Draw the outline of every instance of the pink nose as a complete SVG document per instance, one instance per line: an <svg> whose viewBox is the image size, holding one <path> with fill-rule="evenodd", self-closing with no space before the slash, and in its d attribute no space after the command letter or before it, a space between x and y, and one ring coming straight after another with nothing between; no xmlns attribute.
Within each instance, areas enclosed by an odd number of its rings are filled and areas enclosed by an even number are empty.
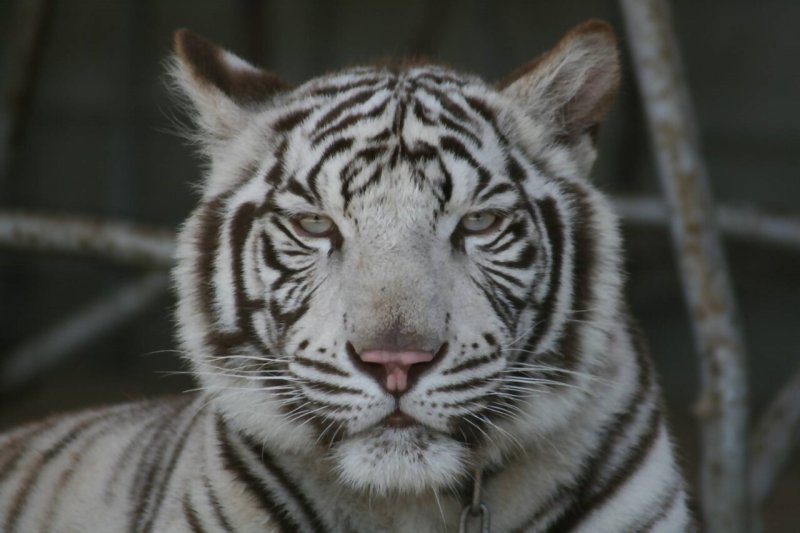
<svg viewBox="0 0 800 533"><path fill-rule="evenodd" d="M395 393L402 393L407 389L408 383L408 373L411 366L420 363L426 363L433 360L434 354L430 352L416 351L397 351L375 350L364 350L359 355L362 362L369 363L378 364L383 366L385 380L383 384L388 392Z"/></svg>

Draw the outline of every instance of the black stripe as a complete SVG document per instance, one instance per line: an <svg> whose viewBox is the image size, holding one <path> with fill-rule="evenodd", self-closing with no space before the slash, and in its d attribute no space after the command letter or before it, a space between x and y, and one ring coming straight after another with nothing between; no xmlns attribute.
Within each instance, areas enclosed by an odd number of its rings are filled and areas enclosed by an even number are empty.
<svg viewBox="0 0 800 533"><path fill-rule="evenodd" d="M473 192L472 198L475 199L485 188L491 179L491 175L488 170L478 163L461 141L451 136L442 136L440 139L440 145L441 149L467 162L478 174L478 183Z"/></svg>
<svg viewBox="0 0 800 533"><path fill-rule="evenodd" d="M460 121L473 122L467 111L458 104L452 99L450 97L446 91L439 88L428 85L422 85L422 91L426 92L436 98L444 110L448 113L455 119Z"/></svg>
<svg viewBox="0 0 800 533"><path fill-rule="evenodd" d="M436 122L429 116L433 113L427 107L418 100L414 100L414 105L412 111L416 119L422 123L428 126L436 125Z"/></svg>
<svg viewBox="0 0 800 533"><path fill-rule="evenodd" d="M311 107L306 109L300 109L294 110L280 117L273 125L274 130L279 133L283 133L295 128L299 124L305 120L311 113L313 109Z"/></svg>
<svg viewBox="0 0 800 533"><path fill-rule="evenodd" d="M39 454L34 464L26 468L26 474L23 480L18 483L18 487L11 498L10 511L6 519L3 531L8 532L16 531L18 522L23 514L36 484L47 466L80 438L82 434L98 422L111 416L111 413L103 413L80 421L75 425L66 430L66 434Z"/></svg>
<svg viewBox="0 0 800 533"><path fill-rule="evenodd" d="M632 476L639 468L651 450L658 434L661 422L660 411L655 407L650 414L646 432L639 439L622 468L617 471L613 477L605 486L602 491L593 497L585 499L579 498L573 504L557 521L548 527L547 532L559 532L572 530L597 509L601 507L612 498L617 492Z"/></svg>
<svg viewBox="0 0 800 533"><path fill-rule="evenodd" d="M349 185L352 180L364 169L366 165L373 162L388 149L385 144L380 143L371 145L356 152L351 158L346 165L343 166L340 172L340 180L342 183L343 192L345 185Z"/></svg>
<svg viewBox="0 0 800 533"><path fill-rule="evenodd" d="M518 254L516 258L512 260L502 261L498 261L492 260L491 263L496 266L514 269L529 269L531 265L535 262L537 255L537 251L535 247L528 243L526 243L523 249Z"/></svg>
<svg viewBox="0 0 800 533"><path fill-rule="evenodd" d="M233 193L226 193L215 198L199 208L197 217L199 228L197 239L194 247L197 252L197 260L194 271L197 281L197 289L196 296L199 300L201 313L206 317L207 322L211 322L215 314L213 303L213 279L215 271L214 261L218 253L219 239L223 218L222 207L227 199Z"/></svg>
<svg viewBox="0 0 800 533"><path fill-rule="evenodd" d="M446 116L440 116L440 126L442 126L446 129L450 130L465 137L474 143L477 148L482 148L483 144L480 137L465 127Z"/></svg>
<svg viewBox="0 0 800 533"><path fill-rule="evenodd" d="M166 435L159 435L152 441L154 446L158 446L158 456L156 460L143 464L142 468L147 472L139 497L133 522L131 524L131 531L150 531L163 503L167 489L171 481L175 469L180 459L188 438L203 410L199 408L188 422L170 449L167 456L161 455L164 451L165 445L175 437L175 433L171 431L165 431ZM165 417L168 424L174 426L177 420L181 420L185 412L195 404L190 402L174 417Z"/></svg>
<svg viewBox="0 0 800 533"><path fill-rule="evenodd" d="M526 174L517 158L511 155L508 155L506 163L506 169L509 176L515 183L521 183L525 181L528 175Z"/></svg>
<svg viewBox="0 0 800 533"><path fill-rule="evenodd" d="M524 220L520 219L507 225L493 240L486 244L479 246L479 249L489 251L496 254L504 251L512 245L517 243L526 233L526 226ZM511 235L510 239L500 247L497 246L499 242L509 235Z"/></svg>
<svg viewBox="0 0 800 533"><path fill-rule="evenodd" d="M215 260L219 252L220 236L224 226L224 214L223 207L233 194L234 189L218 196L201 207L198 213L199 234L196 242L197 258L194 273L198 281L198 289L196 293L199 303L200 310L206 321L206 334L205 343L219 353L226 353L244 341L241 332L231 333L220 333L212 328L213 318L216 314L213 296L215 286L213 281L216 270Z"/></svg>
<svg viewBox="0 0 800 533"><path fill-rule="evenodd" d="M136 456L142 446L149 443L147 438L152 431L158 431L163 428L164 420L157 406L150 402L142 404L147 410L147 414L152 415L152 419L141 425L133 438L129 439L128 442L118 455L118 457L128 458ZM119 482L120 477L125 469L132 465L127 461L117 461L114 465L110 476L108 476L103 496L103 502L108 505L111 505L112 501L123 484ZM155 429L160 424L162 427ZM132 499L131 495L128 499Z"/></svg>
<svg viewBox="0 0 800 533"><path fill-rule="evenodd" d="M372 173L365 183L361 185L355 191L351 191L349 187L347 182L343 182L342 184L343 210L347 210L352 199L362 196L368 189L378 184L382 175L383 168L379 165L376 165Z"/></svg>
<svg viewBox="0 0 800 533"><path fill-rule="evenodd" d="M500 183L493 186L484 192L480 196L477 200L479 202L486 202L489 198L511 191L515 191L511 184L507 183Z"/></svg>
<svg viewBox="0 0 800 533"><path fill-rule="evenodd" d="M304 186L293 176L287 182L285 190L287 192L293 194L302 198L311 205L315 205L316 201L310 190L309 190Z"/></svg>
<svg viewBox="0 0 800 533"><path fill-rule="evenodd" d="M599 486L600 481L605 474L607 483L611 478L605 471L610 456L617 448L621 439L626 436L631 424L641 412L647 396L653 392L655 384L653 374L646 351L638 342L633 330L634 326L629 321L628 330L634 342L637 375L635 386L630 392L628 400L612 421L598 436L598 445L588 454L589 460L584 462L584 466L576 477L554 490L551 498L532 513L520 529L524 530L541 520L544 515L552 510L556 504L561 503L572 498L560 519L566 524L569 516L579 517L586 508L588 501L606 486ZM564 531L551 525L549 531Z"/></svg>
<svg viewBox="0 0 800 533"><path fill-rule="evenodd" d="M495 352L491 354L472 358L449 369L443 371L441 375L446 375L455 374L476 368L490 363L500 357L500 352Z"/></svg>
<svg viewBox="0 0 800 533"><path fill-rule="evenodd" d="M636 528L636 533L645 533L650 532L656 524L666 517L680 499L679 497L682 493L682 487L679 480L675 480L664 497L661 498L663 502L660 507L657 508L657 512L646 521ZM691 524L687 524L689 527Z"/></svg>
<svg viewBox="0 0 800 533"><path fill-rule="evenodd" d="M280 182L283 176L283 170L285 153L287 149L288 143L284 138L275 155L276 161L265 175L264 179L267 184L275 186Z"/></svg>
<svg viewBox="0 0 800 533"><path fill-rule="evenodd" d="M296 322L306 314L310 306L310 294L306 294L303 298L297 305L289 309L285 308L283 304L275 299L270 299L268 306L268 310L274 319L278 327L278 337L282 337Z"/></svg>
<svg viewBox="0 0 800 533"><path fill-rule="evenodd" d="M507 322L508 327L515 323L516 325L518 312L524 308L527 302L515 294L511 288L501 283L489 276L487 276L487 281L495 295L499 299L505 302L506 306L511 317L511 321ZM511 310L515 311L517 313L511 313Z"/></svg>
<svg viewBox="0 0 800 533"><path fill-rule="evenodd" d="M315 380L307 378L303 378L303 386L325 393L333 395L342 394L350 394L362 396L364 395L362 390L350 387L341 386L318 380ZM346 408L351 406L342 406Z"/></svg>
<svg viewBox="0 0 800 533"><path fill-rule="evenodd" d="M491 381L491 380L499 378L502 374L497 373L472 379L465 381L451 384L435 388L430 390L431 393L438 393L457 392L465 390L476 389L485 385Z"/></svg>
<svg viewBox="0 0 800 533"><path fill-rule="evenodd" d="M237 208L230 222L229 235L232 260L233 287L237 329L243 332L250 337L255 336L252 330L251 316L252 312L260 308L261 303L257 301L252 301L247 297L244 285L245 270L243 265L244 261L244 246L253 227L254 218L257 207L255 203L244 203Z"/></svg>
<svg viewBox="0 0 800 533"><path fill-rule="evenodd" d="M259 446L246 436L244 438L250 449L260 460L265 467L277 480L303 512L307 521L311 524L313 531L323 533L328 530L323 523L313 506L297 485L293 482L284 470L279 467L274 458L263 446Z"/></svg>
<svg viewBox="0 0 800 533"><path fill-rule="evenodd" d="M439 207L441 211L444 209L444 205L452 198L453 182L452 176L445 166L441 158L438 158L438 164L443 177L443 181L441 189L442 191L442 195Z"/></svg>
<svg viewBox="0 0 800 533"><path fill-rule="evenodd" d="M299 531L300 525L290 517L276 500L275 497L251 471L236 451L234 445L229 441L227 429L222 419L218 417L217 424L217 431L224 468L228 470L236 481L242 485L244 489L252 495L262 510L277 522L280 532L291 533Z"/></svg>
<svg viewBox="0 0 800 533"><path fill-rule="evenodd" d="M525 286L523 282L517 278L494 268L483 265L482 264L481 269L490 274L491 277L495 277L500 278L505 281L520 288L524 288Z"/></svg>
<svg viewBox="0 0 800 533"><path fill-rule="evenodd" d="M467 105L476 113L482 117L485 121L489 123L496 137L500 142L501 146L508 147L510 144L504 133L498 125L496 113L487 102L477 97L469 95L465 95L464 97ZM513 172L510 176L514 177Z"/></svg>
<svg viewBox="0 0 800 533"><path fill-rule="evenodd" d="M571 281L572 301L564 330L554 349L542 355L548 359L542 362L551 362L567 369L576 368L579 364L582 356L581 335L584 323L590 321L593 315L594 283L599 241L595 232L595 214L587 192L584 188L565 179L555 179L565 194L572 209L570 238L573 245L573 259L570 271L562 275L551 265L550 270L554 280L543 302L541 328L526 342L525 349L534 352L538 351L536 344L551 327L557 298L558 288L568 280ZM554 199L548 198L538 203L547 232L553 243L555 236L564 234L563 223L559 217ZM544 377L564 381L572 380L572 375L553 373ZM580 320L572 320L577 315Z"/></svg>
<svg viewBox="0 0 800 533"><path fill-rule="evenodd" d="M58 479L51 487L51 497L44 513L43 525L51 523L59 506L61 497L65 494L65 489L78 469L78 467L86 458L86 451L92 448L97 440L106 436L113 431L117 430L120 424L125 424L130 421L123 417L135 409L128 408L124 412L116 411L118 418L113 419L106 424L94 424L95 433L88 435L81 441L81 451L75 454L69 464L64 467Z"/></svg>
<svg viewBox="0 0 800 533"><path fill-rule="evenodd" d="M541 313L538 319L540 323L525 349L532 349L536 339L541 337L551 329L557 303L557 298L562 282L562 267L565 237L565 229L556 202L553 198L546 198L537 202L538 207L543 219L551 248L551 257L548 268L550 275L550 281L548 290L542 304Z"/></svg>
<svg viewBox="0 0 800 533"><path fill-rule="evenodd" d="M355 94L342 101L320 118L314 126L314 130L318 131L322 130L329 125L347 110L351 109L356 105L364 103L372 97L379 88L374 88L369 90L363 91Z"/></svg>
<svg viewBox="0 0 800 533"><path fill-rule="evenodd" d="M351 126L359 122L377 117L383 113L386 109L390 100L388 97L380 103L368 110L360 113L355 113L344 118L335 123L328 126L314 135L311 140L313 148L318 145L332 135L337 134Z"/></svg>
<svg viewBox="0 0 800 533"><path fill-rule="evenodd" d="M309 359L299 356L295 356L295 362L301 365L312 368L320 372L345 377L349 377L351 374L329 363Z"/></svg>
<svg viewBox="0 0 800 533"><path fill-rule="evenodd" d="M272 236L267 232L261 233L262 247L262 254L265 265L279 274L277 278L270 284L270 290L273 294L279 289L288 283L297 283L304 277L306 272L315 266L311 262L298 268L292 268L288 266L282 261L280 256L289 254L282 254L277 249L273 241Z"/></svg>
<svg viewBox="0 0 800 533"><path fill-rule="evenodd" d="M218 497L206 473L204 475L204 485L207 497L215 517L223 530L229 533L233 533L234 530L224 512Z"/></svg>
<svg viewBox="0 0 800 533"><path fill-rule="evenodd" d="M343 138L335 141L328 146L319 158L314 166L310 169L306 179L309 188L313 196L319 200L321 200L317 185L317 179L322 166L331 158L349 149L355 141L351 138Z"/></svg>
<svg viewBox="0 0 800 533"><path fill-rule="evenodd" d="M431 72L429 69L413 77L414 81L423 82L430 81L438 85L446 85L450 84L455 85L458 87L463 87L466 81L458 77L448 75L442 72Z"/></svg>
<svg viewBox="0 0 800 533"><path fill-rule="evenodd" d="M594 281L597 276L597 255L598 238L596 234L594 210L586 190L575 184L561 180L561 185L568 191L574 209L572 239L574 248L572 277L573 281L573 298L570 318L579 318L583 322L591 320L593 314L594 300ZM561 344L560 353L564 355L567 368L574 368L577 364L580 357L578 339L582 327L581 322L571 321L567 325Z"/></svg>
<svg viewBox="0 0 800 533"><path fill-rule="evenodd" d="M29 451L29 443L38 435L47 432L61 420L55 417L28 427L19 429L10 440L2 443L3 456L0 456L0 483L13 473L21 458L27 455Z"/></svg>
<svg viewBox="0 0 800 533"><path fill-rule="evenodd" d="M182 503L182 509L187 523L190 529L194 533L206 533L208 530L203 527L197 511L191 502L190 496L187 492L184 496Z"/></svg>
<svg viewBox="0 0 800 533"><path fill-rule="evenodd" d="M310 246L298 239L295 233L284 225L280 217L275 216L270 218L270 222L283 234L296 245L303 250L304 250L303 255L307 255L316 249ZM283 254L287 254L284 250Z"/></svg>
<svg viewBox="0 0 800 533"><path fill-rule="evenodd" d="M651 448L657 435L661 420L660 411L657 404L650 404L648 416L644 432L639 434L636 443L625 451L628 455L624 463L610 474L605 471L610 456L619 446L619 442L631 430L630 426L647 405L646 399L654 393L654 377L645 352L637 348L636 353L637 382L626 405L615 417L600 438L600 446L591 454L591 458L573 490L577 497L572 504L548 531L563 531L575 526L612 497L619 488L637 470Z"/></svg>
<svg viewBox="0 0 800 533"><path fill-rule="evenodd" d="M499 318L501 318L506 326L510 325L512 317L511 317L507 308L499 300L495 294L481 284L478 280L471 276L469 277L473 282L481 291Z"/></svg>
<svg viewBox="0 0 800 533"><path fill-rule="evenodd" d="M335 96L348 91L380 83L386 81L386 78L382 77L370 77L346 84L338 85L330 85L314 88L310 95L314 96Z"/></svg>

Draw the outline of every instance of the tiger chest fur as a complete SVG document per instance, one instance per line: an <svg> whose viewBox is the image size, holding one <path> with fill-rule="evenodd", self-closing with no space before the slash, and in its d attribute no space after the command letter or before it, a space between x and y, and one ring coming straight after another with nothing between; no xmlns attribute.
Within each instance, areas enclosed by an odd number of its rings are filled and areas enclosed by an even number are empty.
<svg viewBox="0 0 800 533"><path fill-rule="evenodd" d="M588 181L597 127L619 84L616 43L607 24L591 21L571 30L556 47L496 86L443 67L413 63L352 68L317 78L295 88L183 29L177 33L172 75L196 122L195 138L208 162L201 202L181 230L174 279L178 294L177 320L182 347L203 391L196 399L153 402L85 412L24 427L0 438L0 529L7 531L456 531L474 492L490 513L492 531L691 531L683 480L676 468L650 363L627 318L622 292L620 235L607 201Z"/></svg>

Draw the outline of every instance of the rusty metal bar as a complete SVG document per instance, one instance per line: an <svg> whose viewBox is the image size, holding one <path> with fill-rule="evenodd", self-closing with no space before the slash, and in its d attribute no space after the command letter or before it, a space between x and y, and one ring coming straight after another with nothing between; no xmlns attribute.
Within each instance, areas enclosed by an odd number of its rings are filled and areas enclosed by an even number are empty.
<svg viewBox="0 0 800 533"><path fill-rule="evenodd" d="M99 257L124 263L160 269L171 268L174 248L174 236L172 232L117 221L97 220L86 217L48 215L6 211L0 213L0 247L4 247L34 251L71 253Z"/></svg>
<svg viewBox="0 0 800 533"><path fill-rule="evenodd" d="M719 205L715 211L715 219L718 229L727 236L793 249L800 250L800 215L778 215L769 213L750 207L738 207ZM626 223L647 226L663 226L670 222L670 212L664 201L658 198L645 196L633 197L616 196L613 200L615 210Z"/></svg>
<svg viewBox="0 0 800 533"><path fill-rule="evenodd" d="M800 443L800 370L799 368L779 392L760 418L756 425L751 442L751 450L752 456L750 472L750 484L751 496L756 508L762 508L771 493L779 474L787 462L794 447Z"/></svg>
<svg viewBox="0 0 800 533"><path fill-rule="evenodd" d="M697 409L702 437L701 492L703 517L706 529L712 533L749 532L750 510L748 493L747 448L748 397L744 345L737 325L735 301L713 215L714 210L705 167L700 151L688 89L682 70L669 6L667 0L620 0L637 79L649 125L661 183L671 214L671 229L701 364L701 392Z"/></svg>

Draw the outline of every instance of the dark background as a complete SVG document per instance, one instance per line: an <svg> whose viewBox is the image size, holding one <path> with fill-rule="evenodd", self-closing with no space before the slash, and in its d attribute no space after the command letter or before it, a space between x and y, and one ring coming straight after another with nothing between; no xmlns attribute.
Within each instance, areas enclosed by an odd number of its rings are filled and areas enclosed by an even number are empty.
<svg viewBox="0 0 800 533"><path fill-rule="evenodd" d="M0 170L0 207L128 219L174 229L186 216L197 198L191 186L199 181L198 159L173 132L176 110L164 83L164 64L175 28L188 27L294 83L331 69L385 57L420 53L491 79L498 79L555 43L571 27L590 17L608 19L621 37L625 68L621 93L601 133L601 152L593 177L610 194L658 194L658 185L631 71L618 6L612 1L422 1L229 1L49 1L34 77L6 168ZM751 205L777 212L800 212L800 31L800 1L787 0L711 3L680 0L672 6L715 197L721 203ZM145 311L44 372L32 383L0 394L0 429L53 412L192 389L173 352L171 297L166 294ZM667 230L626 225L628 294L633 309L649 338L689 477L694 483L698 444L691 408L697 394L698 368ZM753 420L800 362L798 252L762 244L725 240L748 350ZM94 299L141 275L142 270L84 258L0 250L0 364L8 353ZM781 479L767 510L766 531L797 531L800 509L800 466L796 459ZM0 0L0 77L9 72L8 44L21 0Z"/></svg>

